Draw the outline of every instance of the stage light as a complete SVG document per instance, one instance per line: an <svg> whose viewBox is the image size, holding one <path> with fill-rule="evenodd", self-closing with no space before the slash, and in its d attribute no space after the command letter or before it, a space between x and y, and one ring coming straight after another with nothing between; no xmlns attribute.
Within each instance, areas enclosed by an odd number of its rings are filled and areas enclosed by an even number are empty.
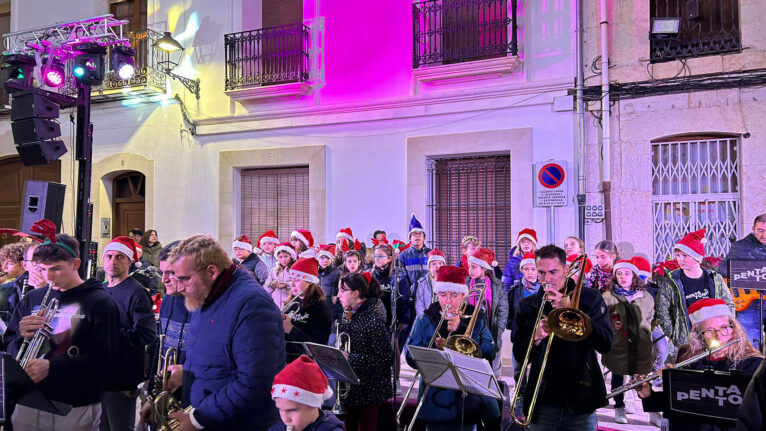
<svg viewBox="0 0 766 431"><path fill-rule="evenodd" d="M128 80L135 74L135 68L134 57L135 53L134 50L126 46L114 46L111 48L110 67L121 80Z"/></svg>
<svg viewBox="0 0 766 431"><path fill-rule="evenodd" d="M57 87L61 86L64 82L66 77L64 67L59 61L54 59L49 66L46 66L43 70L43 79L46 85L53 87Z"/></svg>
<svg viewBox="0 0 766 431"><path fill-rule="evenodd" d="M73 59L73 74L78 82L84 85L99 85L103 82L104 74L104 56L106 52L105 48L94 43L86 43L76 47L75 50L81 53Z"/></svg>
<svg viewBox="0 0 766 431"><path fill-rule="evenodd" d="M4 62L5 88L8 93L13 93L32 89L33 85L33 72L36 62L34 56L23 54L4 54Z"/></svg>

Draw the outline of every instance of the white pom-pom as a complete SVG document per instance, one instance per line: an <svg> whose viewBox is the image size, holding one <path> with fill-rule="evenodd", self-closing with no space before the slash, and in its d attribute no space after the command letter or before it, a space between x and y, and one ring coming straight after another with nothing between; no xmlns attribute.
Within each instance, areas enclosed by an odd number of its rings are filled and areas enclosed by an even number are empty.
<svg viewBox="0 0 766 431"><path fill-rule="evenodd" d="M498 266L498 262L496 261L492 261L491 266L496 267Z"/></svg>
<svg viewBox="0 0 766 431"><path fill-rule="evenodd" d="M413 211L411 214L411 217L415 217L415 213Z"/></svg>
<svg viewBox="0 0 766 431"><path fill-rule="evenodd" d="M708 242L706 238L703 237L700 241L702 244L706 244Z"/></svg>
<svg viewBox="0 0 766 431"><path fill-rule="evenodd" d="M141 261L137 261L135 264L136 269L137 268L140 268L142 266L142 262Z"/></svg>

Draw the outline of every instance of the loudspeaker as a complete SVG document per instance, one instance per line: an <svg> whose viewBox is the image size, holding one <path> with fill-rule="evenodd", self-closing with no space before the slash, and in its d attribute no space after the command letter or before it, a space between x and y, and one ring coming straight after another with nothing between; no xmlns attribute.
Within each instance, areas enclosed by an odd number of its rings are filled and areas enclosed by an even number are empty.
<svg viewBox="0 0 766 431"><path fill-rule="evenodd" d="M16 146L18 154L21 158L24 165L29 166L48 164L57 160L68 151L62 140L51 140L49 141L41 141L21 144Z"/></svg>
<svg viewBox="0 0 766 431"><path fill-rule="evenodd" d="M11 120L14 121L36 117L40 118L57 119L59 116L59 105L52 100L42 95L31 92L13 96L11 104Z"/></svg>
<svg viewBox="0 0 766 431"><path fill-rule="evenodd" d="M698 20L701 16L700 4L699 0L687 0L685 4L686 7L685 12L685 16L687 20Z"/></svg>
<svg viewBox="0 0 766 431"><path fill-rule="evenodd" d="M42 219L47 219L52 221L57 227L57 232L60 232L61 228L66 186L63 184L51 182L28 180L25 183L24 199L22 206L20 225L20 230L24 232L29 232L29 230L34 223Z"/></svg>
<svg viewBox="0 0 766 431"><path fill-rule="evenodd" d="M14 141L17 146L25 143L58 138L61 136L60 126L58 122L50 119L38 118L33 117L12 122L12 132Z"/></svg>

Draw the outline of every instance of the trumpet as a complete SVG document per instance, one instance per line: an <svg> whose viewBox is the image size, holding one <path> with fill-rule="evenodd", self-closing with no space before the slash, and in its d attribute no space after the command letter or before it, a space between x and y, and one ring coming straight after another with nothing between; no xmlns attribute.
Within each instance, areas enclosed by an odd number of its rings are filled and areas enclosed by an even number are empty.
<svg viewBox="0 0 766 431"><path fill-rule="evenodd" d="M52 298L47 304L46 302L52 289L50 286L42 299L37 315L45 319L41 327L37 329L32 338L25 338L18 352L16 359L22 369L24 369L30 360L38 358L39 352L45 341L49 339L52 334L53 328L51 324L58 311L59 305L58 299Z"/></svg>
<svg viewBox="0 0 766 431"><path fill-rule="evenodd" d="M337 415L341 415L345 414L345 409L343 408L341 399L347 396L351 386L347 383L336 382L336 400L331 412ZM336 348L348 354L351 350L351 339L348 333L339 331L339 322L336 320L335 324L336 328Z"/></svg>
<svg viewBox="0 0 766 431"><path fill-rule="evenodd" d="M606 396L607 399L623 394L628 391L639 387L646 383L655 380L662 375L655 372L651 372L641 379L628 383L617 388ZM700 360L707 356L717 352L739 342L741 339L733 339L724 344L704 351L696 355L675 364L673 368L679 368L684 367Z"/></svg>
<svg viewBox="0 0 766 431"><path fill-rule="evenodd" d="M580 295L585 275L585 265L588 256L582 252L572 263L567 274L567 282L576 275L575 289L569 294L572 295L571 307L554 309L547 316L548 325L551 329L543 356L541 365L526 418L517 417L514 407L520 396L520 388L524 386L521 382L526 372L534 345L534 335L544 317L543 312L545 305L548 300L547 295L543 295L525 356L521 368L520 378L515 387L511 403L511 416L516 424L525 427L530 424L537 399L554 336L569 341L580 341L586 339L592 331L592 322L588 315L578 309Z"/></svg>
<svg viewBox="0 0 766 431"><path fill-rule="evenodd" d="M302 297L304 292L301 292L283 306L281 310L281 314L286 315L291 319L300 309L301 306L299 301ZM299 305L296 309L295 305Z"/></svg>

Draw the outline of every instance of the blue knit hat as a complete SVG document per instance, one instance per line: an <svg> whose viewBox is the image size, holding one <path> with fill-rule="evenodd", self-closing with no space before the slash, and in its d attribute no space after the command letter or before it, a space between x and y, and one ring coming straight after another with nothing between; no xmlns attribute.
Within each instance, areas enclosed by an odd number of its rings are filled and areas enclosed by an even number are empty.
<svg viewBox="0 0 766 431"><path fill-rule="evenodd" d="M412 233L417 232L422 232L425 236L425 231L422 226L422 225L416 218L415 213L412 213L410 222L409 227L409 229L408 238Z"/></svg>

